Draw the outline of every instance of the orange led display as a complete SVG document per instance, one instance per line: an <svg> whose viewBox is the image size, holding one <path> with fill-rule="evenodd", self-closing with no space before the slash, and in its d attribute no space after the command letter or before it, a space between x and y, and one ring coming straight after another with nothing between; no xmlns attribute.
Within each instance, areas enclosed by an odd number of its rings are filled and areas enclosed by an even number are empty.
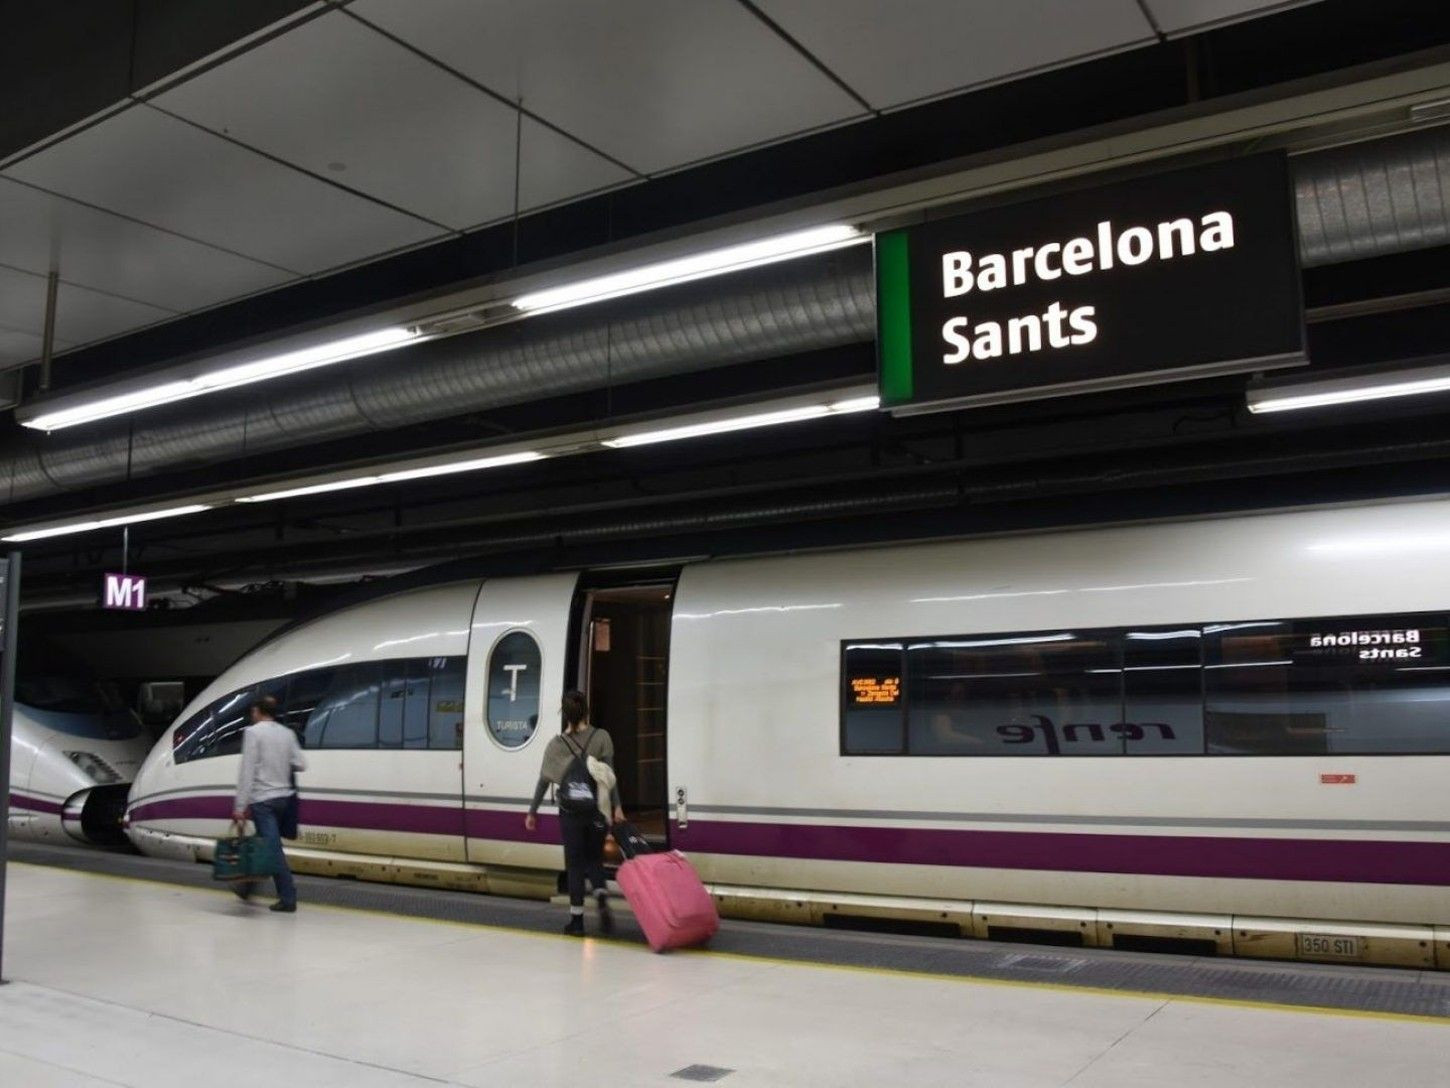
<svg viewBox="0 0 1450 1088"><path fill-rule="evenodd" d="M891 676L879 678L871 677L859 677L851 679L852 700L855 705L892 705L898 703L900 696L900 677Z"/></svg>

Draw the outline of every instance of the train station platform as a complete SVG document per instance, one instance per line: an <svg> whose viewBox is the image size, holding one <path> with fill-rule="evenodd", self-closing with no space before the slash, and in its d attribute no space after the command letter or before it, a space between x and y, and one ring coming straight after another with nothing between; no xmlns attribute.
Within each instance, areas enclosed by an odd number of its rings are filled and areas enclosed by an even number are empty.
<svg viewBox="0 0 1450 1088"><path fill-rule="evenodd" d="M561 919L557 907L474 896L303 879L301 911L277 916L205 884L205 869L113 855L23 847L31 861L11 864L5 969L10 984L0 988L0 1083L19 1085L249 1085L272 1082L346 1086L623 1084L858 1085L1122 1086L1127 1085L1442 1085L1450 1038L1450 1003L1444 976L1407 971L1215 962L1139 953L1054 949L729 923L714 951L652 956L627 921L618 939L577 941L547 931ZM1159 992L1094 985L1121 964L1171 985L1174 974L1206 991L1262 994L1262 999ZM482 908L496 912L492 924L438 917ZM981 957L970 971L962 952Z"/></svg>

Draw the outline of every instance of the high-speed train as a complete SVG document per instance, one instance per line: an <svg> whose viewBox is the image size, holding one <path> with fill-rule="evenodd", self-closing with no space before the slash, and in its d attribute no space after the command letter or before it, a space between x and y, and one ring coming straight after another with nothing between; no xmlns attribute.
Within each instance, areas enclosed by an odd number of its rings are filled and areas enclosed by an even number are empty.
<svg viewBox="0 0 1450 1088"><path fill-rule="evenodd" d="M23 657L16 685L11 748L9 832L15 838L33 840L71 839L94 845L124 845L126 838L122 825L129 786L152 745L152 736L144 734L139 720L110 691L71 668L31 670Z"/></svg>
<svg viewBox="0 0 1450 1088"><path fill-rule="evenodd" d="M554 824L527 833L523 818L563 689L587 690L596 723L613 733L625 809L660 842L687 851L727 914L825 923L888 918L974 936L1034 935L1090 945L1171 944L1247 955L1450 966L1450 501L1430 500L697 563L666 571L590 571L456 583L398 593L292 629L245 656L184 712L142 766L128 804L130 838L144 852L203 859L230 811L244 706L256 694L275 694L309 750L296 866L309 871L537 896L552 894L561 858Z"/></svg>

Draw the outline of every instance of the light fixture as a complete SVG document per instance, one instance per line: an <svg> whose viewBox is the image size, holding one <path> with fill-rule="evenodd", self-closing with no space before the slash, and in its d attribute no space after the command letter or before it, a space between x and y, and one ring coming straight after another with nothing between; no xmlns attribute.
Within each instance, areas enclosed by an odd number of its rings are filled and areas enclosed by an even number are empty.
<svg viewBox="0 0 1450 1088"><path fill-rule="evenodd" d="M210 492L197 496L197 501L189 505L17 530L0 539L17 543L191 514L231 503L253 504L466 473L613 448L626 448L801 421L872 411L879 409L879 397L866 391L871 387L859 384L827 392L768 401L727 414L704 412L676 417L670 424L643 431L603 437L594 429L559 435L542 449L480 449L456 453L448 460L422 458L393 462L394 467L380 465L354 475L319 479L317 475L276 483L273 490L240 494L235 490Z"/></svg>
<svg viewBox="0 0 1450 1088"><path fill-rule="evenodd" d="M1450 364L1390 370L1362 370L1336 378L1273 385L1251 386L1247 393L1247 406L1250 412L1260 414L1298 410L1450 391Z"/></svg>
<svg viewBox="0 0 1450 1088"><path fill-rule="evenodd" d="M525 294L513 300L512 305L518 310L533 314L544 313L618 297L846 247L868 241L871 236L850 225L834 224L789 233L656 263Z"/></svg>
<svg viewBox="0 0 1450 1088"><path fill-rule="evenodd" d="M190 377L173 379L123 393L87 399L81 394L38 403L17 410L16 419L26 427L49 432L175 402L208 393L229 389L391 350L420 339L421 334L413 328L390 327L252 361L213 369Z"/></svg>
<svg viewBox="0 0 1450 1088"><path fill-rule="evenodd" d="M125 526L193 514L211 509L208 504L192 504L158 510L71 523L14 532L1 538L4 542L19 543L101 529Z"/></svg>
<svg viewBox="0 0 1450 1088"><path fill-rule="evenodd" d="M383 483L399 482L481 470L496 467L533 462L543 459L545 455L537 451L523 451L514 453L481 457L468 460L415 468L381 474L378 478Z"/></svg>
<svg viewBox="0 0 1450 1088"><path fill-rule="evenodd" d="M314 495L374 485L381 482L376 474L310 485L301 486L239 497L235 501L241 503L257 503L296 497Z"/></svg>
<svg viewBox="0 0 1450 1088"><path fill-rule="evenodd" d="M387 483L401 482L531 462L541 459L546 455L537 451L515 452L421 466L414 468L359 476L238 497L235 501L241 503L257 503L345 490Z"/></svg>
<svg viewBox="0 0 1450 1088"><path fill-rule="evenodd" d="M879 407L879 396L861 396L824 404L812 404L772 411L730 416L603 439L601 444L612 449L626 448L802 421L830 416L874 410Z"/></svg>

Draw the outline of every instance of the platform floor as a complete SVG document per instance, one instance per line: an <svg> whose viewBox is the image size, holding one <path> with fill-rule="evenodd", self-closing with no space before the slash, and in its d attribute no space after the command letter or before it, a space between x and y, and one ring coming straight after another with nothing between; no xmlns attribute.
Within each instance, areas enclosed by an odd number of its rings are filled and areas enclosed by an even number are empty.
<svg viewBox="0 0 1450 1088"><path fill-rule="evenodd" d="M273 1081L299 1085L676 1085L692 1082L673 1075L696 1065L732 1071L716 1082L730 1086L952 1085L1013 1086L1324 1086L1378 1084L1444 1086L1450 1066L1450 1023L1380 1014L1327 1013L1218 1002L1099 993L1050 984L1010 984L705 954L655 956L634 943L587 940L309 905L291 917L243 906L224 891L15 864L10 869L5 973L12 983L0 989L0 1085L254 1085Z"/></svg>

